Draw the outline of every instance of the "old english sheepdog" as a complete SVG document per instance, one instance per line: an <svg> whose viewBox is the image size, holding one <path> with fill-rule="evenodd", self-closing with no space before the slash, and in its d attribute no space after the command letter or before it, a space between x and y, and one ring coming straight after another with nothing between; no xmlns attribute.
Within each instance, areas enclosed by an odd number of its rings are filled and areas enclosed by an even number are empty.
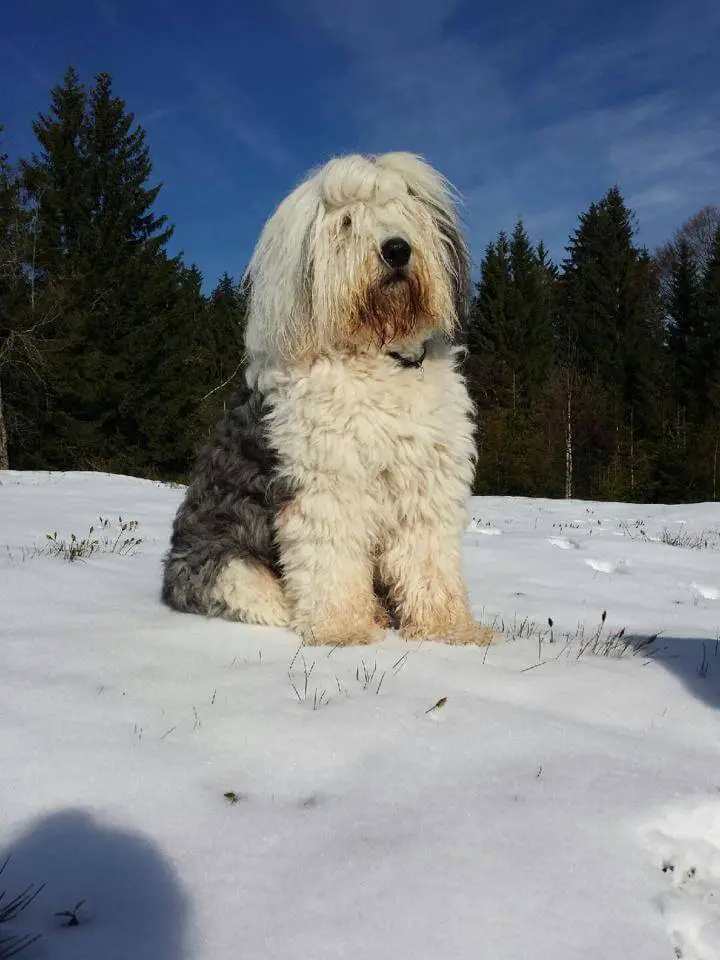
<svg viewBox="0 0 720 960"><path fill-rule="evenodd" d="M245 385L200 458L174 523L171 546L164 563L163 600L174 609L260 624L291 627L308 644L363 644L378 640L391 625L407 638L429 638L457 644L489 644L496 635L473 619L461 569L461 545L475 460L473 410L452 341L467 314L470 286L468 257L450 184L422 159L404 152L372 157L353 155L337 158L313 173L281 203L262 231L248 268L249 306L246 334Z"/></svg>

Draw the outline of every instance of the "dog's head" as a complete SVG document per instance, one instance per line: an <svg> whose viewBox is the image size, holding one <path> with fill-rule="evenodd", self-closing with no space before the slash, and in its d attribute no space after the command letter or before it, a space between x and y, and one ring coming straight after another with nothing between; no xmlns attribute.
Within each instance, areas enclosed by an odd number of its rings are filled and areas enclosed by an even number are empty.
<svg viewBox="0 0 720 960"><path fill-rule="evenodd" d="M469 267L467 250L459 224L453 191L445 179L420 158L404 153L390 153L375 158L353 155L334 159L311 175L283 201L263 229L248 270L251 302L245 343L249 354L256 358L309 359L325 351L420 340L440 331L450 336L465 319L469 301Z"/></svg>

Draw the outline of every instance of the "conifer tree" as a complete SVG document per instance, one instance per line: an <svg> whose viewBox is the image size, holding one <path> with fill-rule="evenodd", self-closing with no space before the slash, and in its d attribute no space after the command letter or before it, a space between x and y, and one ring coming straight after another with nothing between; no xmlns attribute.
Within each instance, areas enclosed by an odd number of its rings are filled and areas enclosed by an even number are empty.
<svg viewBox="0 0 720 960"><path fill-rule="evenodd" d="M663 331L657 306L657 283L652 259L634 244L634 217L625 204L618 188L612 187L601 201L592 204L582 216L568 248L559 290L558 329L557 340L563 365L608 397L612 420L598 432L614 437L613 450L595 448L590 455L594 463L584 463L586 478L599 477L600 464L612 458L612 468L606 468L602 487L595 490L599 495L636 497L641 483L646 482L652 467L647 458L647 444L659 428L658 392Z"/></svg>
<svg viewBox="0 0 720 960"><path fill-rule="evenodd" d="M158 425L140 417L133 398L156 383L161 375L153 350L148 345L162 338L172 320L172 299L178 295L180 261L168 258L164 248L172 230L153 211L159 188L148 183L152 170L144 132L113 91L110 76L101 72L88 92L72 68L51 94L51 108L33 126L42 150L24 165L25 182L39 213L37 253L40 282L62 284L66 306L52 333L58 349L52 368L52 400L44 427L44 455L51 465L96 467L119 465L128 470L135 464L148 471L150 455L158 456L152 433Z"/></svg>
<svg viewBox="0 0 720 960"><path fill-rule="evenodd" d="M481 265L481 278L477 287L469 345L475 357L484 390L492 395L494 402L516 408L526 406L549 376L554 357L553 330L553 294L555 271L543 246L534 249L522 222L518 221L509 239L502 231L496 242L489 245Z"/></svg>
<svg viewBox="0 0 720 960"><path fill-rule="evenodd" d="M198 410L198 425L203 437L208 437L224 413L227 403L240 386L243 377L244 355L244 334L247 306L246 290L225 272L208 298L205 322L202 329L198 346L198 363L202 373L201 401Z"/></svg>
<svg viewBox="0 0 720 960"><path fill-rule="evenodd" d="M42 349L50 314L52 290L42 295L36 290L34 271L33 211L27 207L17 170L9 164L7 156L3 152L0 156L0 464L14 466L17 454L24 448L35 445L37 413L45 386L45 370Z"/></svg>
<svg viewBox="0 0 720 960"><path fill-rule="evenodd" d="M542 243L537 250L533 248L523 224L521 220L516 223L510 242L510 265L512 281L509 313L514 331L515 366L519 376L520 388L526 399L534 396L547 379L553 363L553 331L552 298L554 269Z"/></svg>
<svg viewBox="0 0 720 960"><path fill-rule="evenodd" d="M592 203L587 211L580 215L578 228L572 236L563 267L560 322L562 327L559 341L565 360L578 366L583 372L599 382L617 383L621 364L621 344L628 312L627 305L630 278L637 256L632 244L633 232L632 220L617 187L613 187L599 203Z"/></svg>
<svg viewBox="0 0 720 960"><path fill-rule="evenodd" d="M716 417L720 411L720 227L718 227L700 288L698 316L697 345L693 352L696 358L694 373L699 419L703 421L710 417Z"/></svg>
<svg viewBox="0 0 720 960"><path fill-rule="evenodd" d="M84 125L83 147L86 159L88 188L91 213L89 245L99 252L99 269L112 270L116 258L132 264L131 255L150 258L163 251L173 232L165 216L156 216L152 210L161 186L147 186L153 170L145 141L145 131L134 123L134 115L127 111L124 101L113 94L111 77L106 73L100 73L89 95Z"/></svg>
<svg viewBox="0 0 720 960"><path fill-rule="evenodd" d="M207 324L207 300L202 292L203 276L195 264L185 267L174 261L166 261L167 272L155 269L154 280L163 292L164 308L128 334L124 352L128 369L127 384L130 389L120 406L122 435L137 437L133 453L139 472L181 480L190 466L202 439L197 421L197 413L206 382L202 349L203 332Z"/></svg>
<svg viewBox="0 0 720 960"><path fill-rule="evenodd" d="M247 308L246 291L225 272L209 297L208 322L203 336L208 356L207 376L208 388L224 385L232 389L235 384L242 363L244 347L244 331Z"/></svg>
<svg viewBox="0 0 720 960"><path fill-rule="evenodd" d="M12 329L10 325L12 307L10 300L15 278L15 270L12 253L12 218L15 205L15 193L12 175L7 155L0 148L0 469L9 469L9 445L6 408L7 404L5 383L7 370L10 365L10 357ZM0 136L3 129L0 124Z"/></svg>
<svg viewBox="0 0 720 960"><path fill-rule="evenodd" d="M40 114L32 126L42 152L23 164L25 184L40 214L36 248L37 261L35 266L39 271L52 269L65 275L69 272L63 263L78 248L89 213L86 189L87 166L82 148L82 140L85 120L86 92L74 68L69 68L61 83L51 90L49 114Z"/></svg>
<svg viewBox="0 0 720 960"><path fill-rule="evenodd" d="M501 232L496 242L488 244L480 267L481 277L477 286L469 332L468 343L471 359L471 378L476 388L477 401L484 407L509 404L512 390L513 360L515 356L514 331L509 313L512 280L508 236Z"/></svg>
<svg viewBox="0 0 720 960"><path fill-rule="evenodd" d="M698 360L698 334L700 299L700 280L691 247L685 238L680 240L670 279L668 314L669 327L668 341L673 369L673 382L676 401L685 411L692 410L695 388L695 370Z"/></svg>
<svg viewBox="0 0 720 960"><path fill-rule="evenodd" d="M472 317L470 347L471 384L479 410L479 429L484 458L478 467L477 490L491 489L518 495L537 483L547 490L547 445L540 453L537 414L541 396L546 391L554 360L553 323L555 272L543 245L534 248L522 223L518 220L510 237L503 233L486 249Z"/></svg>

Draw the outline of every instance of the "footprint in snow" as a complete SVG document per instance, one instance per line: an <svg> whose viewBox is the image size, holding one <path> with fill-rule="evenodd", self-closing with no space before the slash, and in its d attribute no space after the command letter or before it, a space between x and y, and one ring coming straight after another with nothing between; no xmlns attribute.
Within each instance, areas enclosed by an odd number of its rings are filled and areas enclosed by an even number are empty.
<svg viewBox="0 0 720 960"><path fill-rule="evenodd" d="M643 830L645 844L650 848L657 865L668 878L668 891L660 896L659 906L677 958L681 960L720 960L720 801L713 799L692 807L678 807L670 810Z"/></svg>
<svg viewBox="0 0 720 960"><path fill-rule="evenodd" d="M579 545L576 541L561 537L549 537L548 542L552 545L562 550L579 549Z"/></svg>
<svg viewBox="0 0 720 960"><path fill-rule="evenodd" d="M715 600L720 599L720 589L716 587L691 582L690 587L696 599Z"/></svg>
<svg viewBox="0 0 720 960"><path fill-rule="evenodd" d="M498 536L502 535L502 531L496 528L488 527L482 527L477 525L477 521L472 521L467 531L477 534L488 536Z"/></svg>
<svg viewBox="0 0 720 960"><path fill-rule="evenodd" d="M585 563L598 573L602 573L610 575L614 573L619 573L623 574L628 572L628 564L623 560L619 560L615 562L603 560L585 559Z"/></svg>

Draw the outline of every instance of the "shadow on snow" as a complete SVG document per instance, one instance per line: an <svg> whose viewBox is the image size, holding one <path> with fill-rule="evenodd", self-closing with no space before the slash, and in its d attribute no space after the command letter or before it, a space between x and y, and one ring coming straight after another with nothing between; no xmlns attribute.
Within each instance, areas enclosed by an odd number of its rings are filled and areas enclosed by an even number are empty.
<svg viewBox="0 0 720 960"><path fill-rule="evenodd" d="M190 918L189 902L170 864L151 841L135 832L102 823L85 811L69 809L39 819L10 841L6 850L0 853L0 866L10 858L0 878L0 891L7 891L0 907L27 888L43 886L38 895L19 916L0 927L0 942L4 937L6 955L11 955L12 938L30 938L40 935L37 941L21 951L22 960L98 960L104 957L131 957L135 960L187 960L190 956L189 930ZM72 911L81 899L86 902L77 910L77 925L64 926L69 918L55 916L57 912Z"/></svg>
<svg viewBox="0 0 720 960"><path fill-rule="evenodd" d="M644 654L679 679L691 694L715 708L720 708L720 639L714 639L691 637L676 637L660 635L650 643L648 637L633 637L630 649L635 648L640 656Z"/></svg>

